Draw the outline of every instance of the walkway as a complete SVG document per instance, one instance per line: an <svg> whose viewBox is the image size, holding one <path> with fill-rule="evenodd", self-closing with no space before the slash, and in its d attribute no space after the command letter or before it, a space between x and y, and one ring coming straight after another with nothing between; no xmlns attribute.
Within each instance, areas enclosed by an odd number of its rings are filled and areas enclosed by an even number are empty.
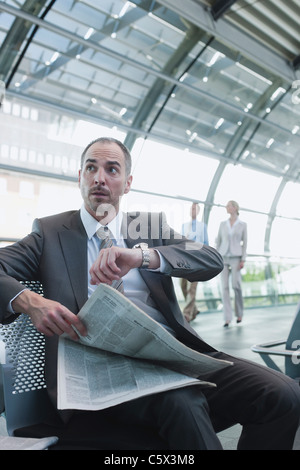
<svg viewBox="0 0 300 470"><path fill-rule="evenodd" d="M284 305L284 306L261 308L249 309L245 311L244 319L242 323L236 324L235 319L227 329L223 327L224 322L222 312L207 313L198 315L191 325L203 339L214 347L227 353L264 364L259 355L252 352L250 347L254 344L267 342L275 340L286 339L292 323L296 310L296 305ZM219 434L224 448L228 450L236 449L237 436L240 434L241 426L237 425ZM294 444L295 450L300 450L300 430ZM276 361L277 365L283 368L284 360L279 357Z"/></svg>

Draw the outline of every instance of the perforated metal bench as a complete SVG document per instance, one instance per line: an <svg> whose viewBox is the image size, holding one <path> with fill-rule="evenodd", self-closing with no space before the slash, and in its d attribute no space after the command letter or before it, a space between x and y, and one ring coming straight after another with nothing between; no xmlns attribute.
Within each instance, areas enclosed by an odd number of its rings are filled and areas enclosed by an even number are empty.
<svg viewBox="0 0 300 470"><path fill-rule="evenodd" d="M5 360L2 366L2 374L4 401L4 405L8 434L13 436L16 429L26 425L34 424L40 422L46 412L48 399L44 374L45 350L45 341L44 336L35 329L28 315L20 314L14 322L7 325L0 325L0 338L3 342L5 347ZM43 294L42 287L39 282L24 282L25 285L41 295Z"/></svg>
<svg viewBox="0 0 300 470"><path fill-rule="evenodd" d="M7 427L7 432L11 436L37 437L41 438L56 435L57 429L42 424L49 413L53 415L53 406L49 401L44 374L45 352L45 337L35 329L28 315L20 314L12 324L0 325L0 338L5 346L5 360L2 366L2 376L4 396L4 404ZM115 450L134 449L166 449L165 444L153 430L143 427L134 427L129 423L120 424L103 417L100 428L105 430L98 448ZM42 286L37 282L24 282L27 287L42 295L43 291ZM59 443L61 442L64 449L64 436L60 434ZM87 433L80 433L86 438Z"/></svg>
<svg viewBox="0 0 300 470"><path fill-rule="evenodd" d="M287 338L266 343L256 344L251 347L253 352L258 353L267 366L273 369L284 373L299 382L300 380L300 303L298 303L296 310L294 319L289 333ZM284 357L284 370L282 370L274 360L277 357Z"/></svg>

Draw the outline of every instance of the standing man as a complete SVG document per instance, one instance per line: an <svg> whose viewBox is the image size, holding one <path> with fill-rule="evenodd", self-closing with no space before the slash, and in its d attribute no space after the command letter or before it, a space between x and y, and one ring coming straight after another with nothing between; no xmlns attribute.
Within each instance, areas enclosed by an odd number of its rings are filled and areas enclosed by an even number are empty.
<svg viewBox="0 0 300 470"><path fill-rule="evenodd" d="M187 238L196 242L207 245L209 244L208 240L207 227L202 221L196 220L200 212L200 207L198 203L194 202L192 205L190 210L191 220L183 224L181 233ZM190 322L195 319L199 311L196 304L196 294L198 282L190 282L182 278L181 281L181 287L184 297L186 304L183 311L184 316L188 322Z"/></svg>
<svg viewBox="0 0 300 470"><path fill-rule="evenodd" d="M243 316L243 307L242 284L241 270L244 266L246 257L247 243L247 224L239 219L239 204L232 200L227 203L226 207L227 213L231 216L225 221L221 222L217 238L217 250L222 254L224 261L224 268L221 274L222 289L223 309L225 322L223 327L228 327L233 317L230 295L229 278L231 273L232 287L234 291L234 298L235 314L237 323L241 323Z"/></svg>
<svg viewBox="0 0 300 470"><path fill-rule="evenodd" d="M12 321L21 311L30 316L36 328L46 335L45 373L48 392L55 406L57 395L57 350L59 335L66 333L76 340L73 324L83 336L86 329L76 315L97 284L123 280L124 294L174 335L180 341L193 349L217 359L228 360L234 364L221 370L203 372L203 379L215 383L216 387L203 388L187 387L147 396L100 411L74 411L63 416L59 425L51 428L52 435L58 435L62 444L67 434L69 448L73 444L74 448L98 448L106 431L100 424L103 414L117 426L122 423L147 426L164 440L166 449L181 450L221 449L216 432L239 422L243 427L238 449L291 449L299 423L300 407L299 386L291 379L257 364L233 357L218 351L201 339L185 320L178 304L171 277L186 277L190 281L205 281L217 275L223 268L222 258L214 248L189 241L173 231L168 225L163 214L145 213L121 214L120 209L120 198L130 190L132 179L130 172L130 154L121 142L110 138L100 138L88 145L82 155L79 183L83 201L81 209L39 219L34 222L33 231L21 241L0 250L0 314L2 323ZM116 242L114 246L99 250L100 242L96 233L101 226L105 226L111 231ZM44 297L23 288L18 281L28 279L43 282Z"/></svg>

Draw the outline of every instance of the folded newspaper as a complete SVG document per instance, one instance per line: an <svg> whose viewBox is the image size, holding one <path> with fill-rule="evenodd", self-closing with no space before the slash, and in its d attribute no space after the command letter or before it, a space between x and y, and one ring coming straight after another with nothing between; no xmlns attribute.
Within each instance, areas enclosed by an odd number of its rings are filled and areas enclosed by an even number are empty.
<svg viewBox="0 0 300 470"><path fill-rule="evenodd" d="M58 441L58 437L54 436L43 438L31 438L8 436L0 436L0 450L43 450L47 449Z"/></svg>
<svg viewBox="0 0 300 470"><path fill-rule="evenodd" d="M66 336L61 336L59 340L58 359L58 409L101 410L142 396L191 385L214 386L216 385L200 379L205 372L217 370L233 364L230 362L216 359L208 355L202 354L184 345L163 327L118 291L105 284L100 284L82 308L78 315L87 328L88 334L84 337L77 332L80 338L79 342L73 341Z"/></svg>

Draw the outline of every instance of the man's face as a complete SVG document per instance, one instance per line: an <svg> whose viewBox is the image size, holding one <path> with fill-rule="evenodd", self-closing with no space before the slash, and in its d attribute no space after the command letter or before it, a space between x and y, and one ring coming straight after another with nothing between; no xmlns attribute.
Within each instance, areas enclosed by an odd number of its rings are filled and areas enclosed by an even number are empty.
<svg viewBox="0 0 300 470"><path fill-rule="evenodd" d="M197 216L200 210L199 206L196 204L192 204L191 209L191 215L192 219L196 219Z"/></svg>
<svg viewBox="0 0 300 470"><path fill-rule="evenodd" d="M88 149L85 157L82 168L79 172L79 185L86 210L94 217L100 220L104 217L104 212L101 208L102 203L107 209L112 215L110 219L119 211L120 198L125 194L129 192L132 180L132 176L126 176L125 167L125 158L121 149L116 143L112 142L107 143L101 142L97 142Z"/></svg>

